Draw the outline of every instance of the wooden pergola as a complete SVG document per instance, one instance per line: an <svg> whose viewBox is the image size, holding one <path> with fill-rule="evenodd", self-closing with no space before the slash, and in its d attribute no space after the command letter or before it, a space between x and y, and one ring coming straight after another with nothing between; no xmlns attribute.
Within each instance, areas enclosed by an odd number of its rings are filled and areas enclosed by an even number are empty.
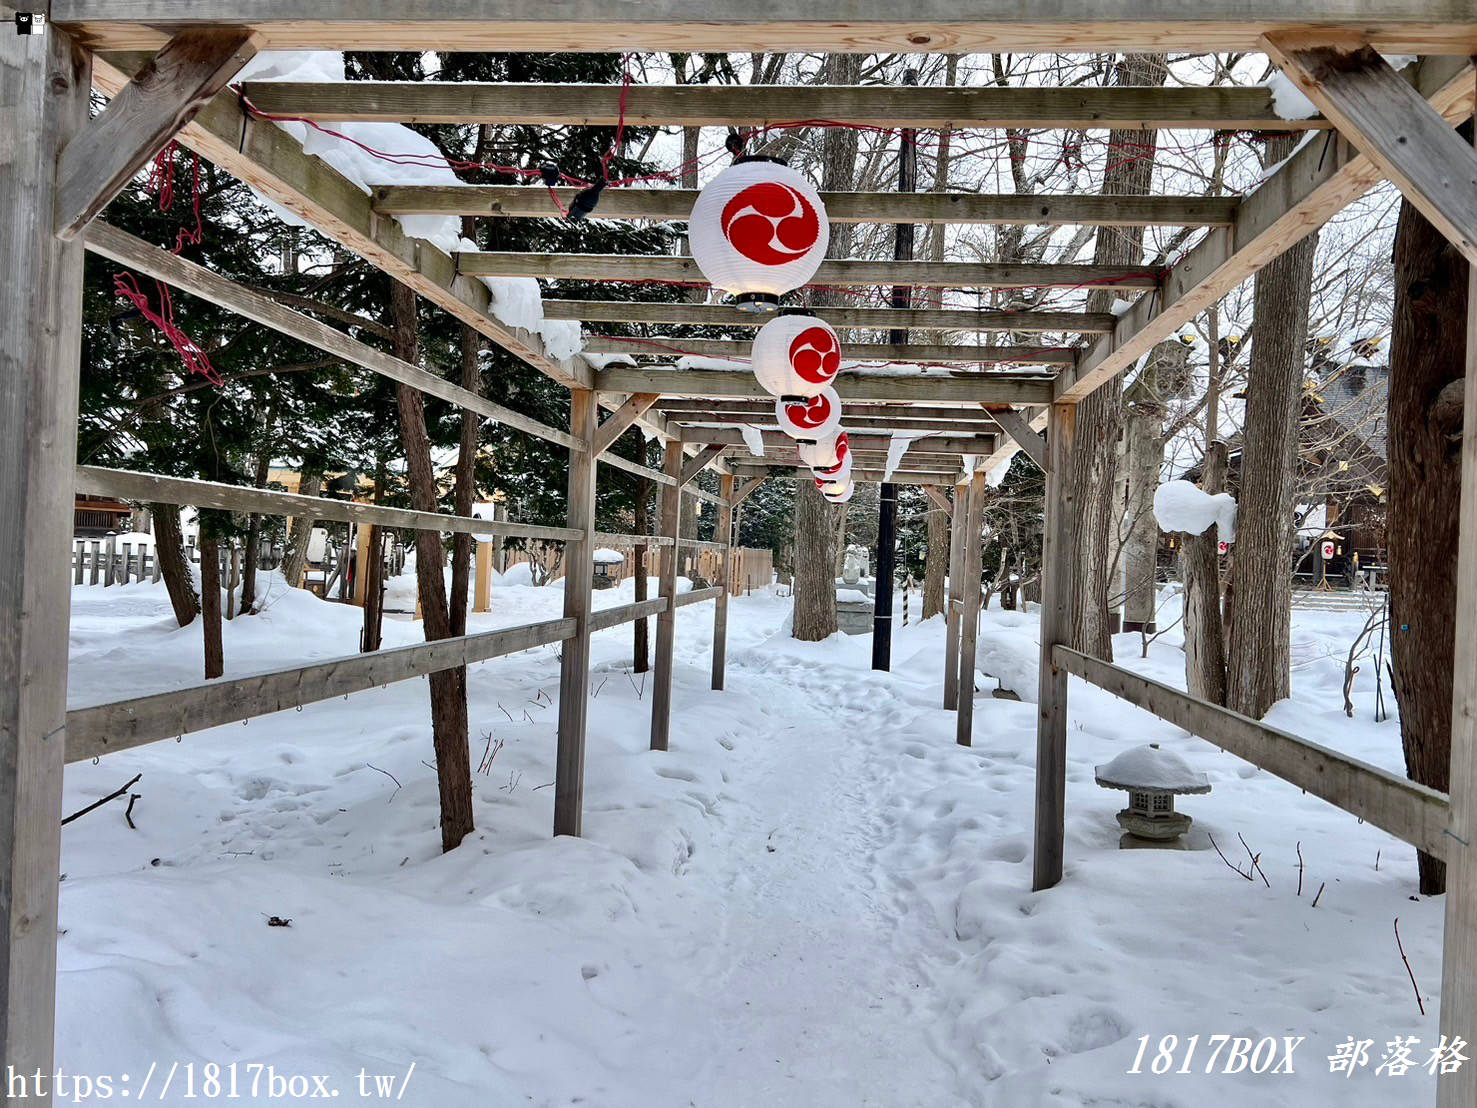
<svg viewBox="0 0 1477 1108"><path fill-rule="evenodd" d="M764 459L744 459L741 428L769 410L749 372L675 368L670 356L592 338L589 353L634 354L627 365L551 356L537 334L499 321L480 275L607 280L701 280L690 258L446 252L405 234L392 216L427 213L513 219L549 216L548 191L530 187L382 187L367 195L271 123L247 112L229 83L256 51L279 49L597 51L1267 51L1323 113L1305 121L1280 118L1265 88L911 88L633 87L624 114L632 124L741 125L808 119L902 127L1239 128L1320 132L1241 198L829 193L824 200L838 222L1204 226L1203 238L1168 268L833 260L815 277L827 285L969 288L1109 285L1141 293L1124 313L844 307L824 312L839 329L1011 333L1010 346L866 343L850 353L879 364L839 378L862 479L917 483L954 517L944 705L957 711L959 742L970 743L980 571L979 532L987 467L1022 448L1047 471L1034 874L1037 890L1062 878L1068 674L1077 674L1448 862L1441 1032L1472 1039L1477 1031L1477 609L1477 287L1470 316L1450 795L1445 795L1068 648L1070 488L1065 480L1078 403L1381 180L1390 180L1474 262L1477 258L1477 156L1452 128L1473 113L1477 9L1472 0L1203 0L1066 0L1054 5L1003 3L967 16L956 0L915 0L905 21L883 0L758 0L730 9L706 0L378 0L52 0L45 35L0 34L0 254L10 266L0 294L0 667L0 904L6 926L0 987L2 1061L24 1071L52 1071L61 775L65 763L550 643L562 643L554 833L580 834L591 631L657 615L651 747L668 748L675 609L714 599L713 688L723 688L726 588L675 594L680 496L718 501L717 550L732 552L735 510L762 479L797 473L788 444L768 435ZM376 373L570 450L566 524L539 526L341 502L75 464L83 250L93 251ZM563 619L358 655L67 712L68 550L73 493L568 543ZM98 220L106 205L171 138L189 147L571 391L570 426L556 429L509 410ZM258 83L241 90L258 111L307 119L550 124L617 122L618 89L604 86ZM590 550L612 537L664 547L659 597L592 612ZM593 529L599 463L642 474L663 487L659 535L606 537ZM549 301L550 319L671 325L753 325L755 319L718 304ZM599 215L616 219L681 219L694 195L679 189L610 190ZM638 421L667 443L660 472L607 453L618 435ZM1477 1104L1477 1063L1440 1078L1441 1108ZM682 339L682 347L714 358L741 355L743 344ZM889 475L884 465L893 432L922 432ZM723 474L717 498L691 484L709 466ZM1398 72L1381 53L1420 55ZM111 101L89 120L92 89Z"/></svg>

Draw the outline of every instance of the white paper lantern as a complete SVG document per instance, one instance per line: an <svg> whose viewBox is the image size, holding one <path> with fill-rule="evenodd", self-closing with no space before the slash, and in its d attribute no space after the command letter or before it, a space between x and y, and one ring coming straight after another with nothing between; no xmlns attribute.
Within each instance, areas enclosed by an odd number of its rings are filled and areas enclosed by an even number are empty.
<svg viewBox="0 0 1477 1108"><path fill-rule="evenodd" d="M833 488L839 488L838 492L828 492L826 487L821 488L822 495L829 502L835 504L843 504L849 502L855 491L855 484L848 478L845 482L838 485L827 486Z"/></svg>
<svg viewBox="0 0 1477 1108"><path fill-rule="evenodd" d="M839 462L842 451L847 448L846 432L843 431L832 437L814 442L801 442L797 444L797 452L803 464L813 468L834 466Z"/></svg>
<svg viewBox="0 0 1477 1108"><path fill-rule="evenodd" d="M780 296L809 282L824 259L829 240L828 218L817 191L803 176L779 162L763 158L740 159L721 173L700 192L689 219L689 241L694 261L712 285L737 297L740 307L753 311L774 311Z"/></svg>
<svg viewBox="0 0 1477 1108"><path fill-rule="evenodd" d="M491 503L475 504L471 513L473 518L492 521L495 517L495 505ZM483 533L475 533L472 538L479 543L492 543L501 541L502 535Z"/></svg>
<svg viewBox="0 0 1477 1108"><path fill-rule="evenodd" d="M829 463L819 462L810 463L817 477L824 477L834 480L841 480L850 475L853 463L853 459L849 449L849 436L843 431L836 436L831 445L835 460Z"/></svg>
<svg viewBox="0 0 1477 1108"><path fill-rule="evenodd" d="M757 381L766 391L777 397L813 397L832 382L841 366L841 347L836 333L829 325L811 314L784 314L771 320L759 329L752 346L751 362Z"/></svg>
<svg viewBox="0 0 1477 1108"><path fill-rule="evenodd" d="M834 389L828 387L813 397L800 401L777 400L776 405L776 420L781 430L792 439L820 442L835 436L839 427L841 412L840 400Z"/></svg>

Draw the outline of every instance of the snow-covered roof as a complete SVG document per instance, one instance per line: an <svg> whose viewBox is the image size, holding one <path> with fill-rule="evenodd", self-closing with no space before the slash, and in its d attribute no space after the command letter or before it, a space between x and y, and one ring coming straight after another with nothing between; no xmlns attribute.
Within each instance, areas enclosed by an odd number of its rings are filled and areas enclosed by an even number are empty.
<svg viewBox="0 0 1477 1108"><path fill-rule="evenodd" d="M1129 790L1155 790L1181 794L1208 793L1211 788L1207 776L1202 772L1196 771L1179 755L1159 748L1157 744L1146 744L1126 750L1105 764L1095 767L1096 782L1102 787Z"/></svg>

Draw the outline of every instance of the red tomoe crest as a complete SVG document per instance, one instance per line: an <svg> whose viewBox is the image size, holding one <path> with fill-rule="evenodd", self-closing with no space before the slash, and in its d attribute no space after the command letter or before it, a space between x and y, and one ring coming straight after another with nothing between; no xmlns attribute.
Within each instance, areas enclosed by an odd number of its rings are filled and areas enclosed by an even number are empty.
<svg viewBox="0 0 1477 1108"><path fill-rule="evenodd" d="M786 403L784 411L788 420L793 427L800 430L810 430L824 425L831 416L831 403L826 395L820 394L803 402Z"/></svg>
<svg viewBox="0 0 1477 1108"><path fill-rule="evenodd" d="M728 201L722 212L721 223L724 235L737 252L758 264L773 266L782 265L799 259L818 244L821 230L819 217L805 197L790 186L774 182L762 182L745 188Z"/></svg>
<svg viewBox="0 0 1477 1108"><path fill-rule="evenodd" d="M839 345L832 331L822 327L811 327L800 333L792 342L789 349L790 363L796 374L804 380L816 384L825 384L835 377L840 367L840 356Z"/></svg>
<svg viewBox="0 0 1477 1108"><path fill-rule="evenodd" d="M849 443L847 434L843 432L837 436L835 447L837 460L835 466L823 467L817 467L817 471L829 477L838 474L841 470L845 463L849 452Z"/></svg>

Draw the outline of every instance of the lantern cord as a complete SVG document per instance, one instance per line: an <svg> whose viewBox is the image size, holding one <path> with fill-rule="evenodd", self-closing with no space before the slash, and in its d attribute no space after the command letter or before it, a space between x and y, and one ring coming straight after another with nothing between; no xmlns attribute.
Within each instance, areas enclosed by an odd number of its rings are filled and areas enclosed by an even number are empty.
<svg viewBox="0 0 1477 1108"><path fill-rule="evenodd" d="M121 271L113 275L115 294L130 301L137 312L157 328L179 355L183 364L192 373L202 375L213 385L221 387L224 381L204 350L179 327L173 317L172 302L168 288L162 281L155 280L160 310L154 311L132 272ZM175 155L178 143L172 140L155 156L145 188L157 195L160 212L172 209L174 197ZM183 226L178 229L172 254L178 256L186 244L199 246L203 241L203 225L201 213L200 162L198 154L192 154L192 172L191 176L193 229Z"/></svg>

